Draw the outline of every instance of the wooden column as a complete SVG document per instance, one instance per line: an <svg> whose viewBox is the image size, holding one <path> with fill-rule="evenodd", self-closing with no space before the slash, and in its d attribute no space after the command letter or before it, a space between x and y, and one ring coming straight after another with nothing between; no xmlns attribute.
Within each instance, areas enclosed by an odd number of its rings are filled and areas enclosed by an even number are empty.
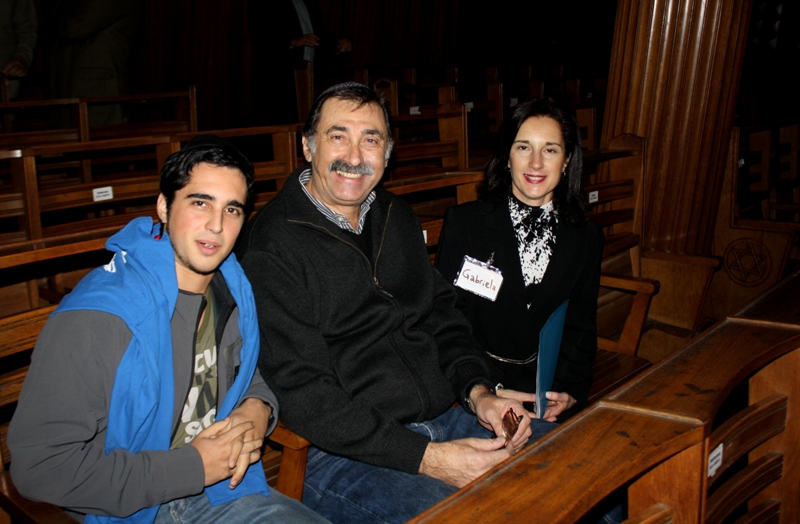
<svg viewBox="0 0 800 524"><path fill-rule="evenodd" d="M623 133L632 133L646 138L647 146L643 181L642 218L642 276L661 281L661 293L653 298L650 312L683 310L692 314L677 325L659 316L659 329L650 330L641 340L642 354L660 358L685 345L703 323L700 314L717 261L708 257L712 253L713 237L752 4L752 0L619 0L618 4L601 147L606 147L610 139ZM608 174L600 172L599 178L602 182ZM687 294L668 290L691 290Z"/></svg>
<svg viewBox="0 0 800 524"><path fill-rule="evenodd" d="M645 249L695 255L710 254L725 161L744 54L745 43L753 0L620 0L618 5L602 140L604 148L610 138L626 132L644 136L648 146L644 185L643 245Z"/></svg>

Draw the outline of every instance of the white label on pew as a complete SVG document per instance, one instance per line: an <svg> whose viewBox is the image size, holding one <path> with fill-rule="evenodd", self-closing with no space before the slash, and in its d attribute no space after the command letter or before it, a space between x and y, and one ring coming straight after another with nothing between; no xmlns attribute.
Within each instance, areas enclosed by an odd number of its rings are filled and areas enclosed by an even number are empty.
<svg viewBox="0 0 800 524"><path fill-rule="evenodd" d="M516 107L518 104L518 98L512 97L510 100L510 107Z"/></svg>
<svg viewBox="0 0 800 524"><path fill-rule="evenodd" d="M714 476L722 463L723 457L723 444L721 443L708 455L708 477L710 478Z"/></svg>
<svg viewBox="0 0 800 524"><path fill-rule="evenodd" d="M421 115L420 108L419 106L411 106L409 109L409 114L412 115Z"/></svg>
<svg viewBox="0 0 800 524"><path fill-rule="evenodd" d="M598 201L599 199L599 191L591 191L589 194L588 198L588 202L590 203L594 203Z"/></svg>
<svg viewBox="0 0 800 524"><path fill-rule="evenodd" d="M93 201L97 202L100 201L110 200L114 198L113 193L113 186L108 186L106 187L97 188L93 189Z"/></svg>
<svg viewBox="0 0 800 524"><path fill-rule="evenodd" d="M424 241L426 245L428 240L427 237L427 230L423 230Z"/></svg>
<svg viewBox="0 0 800 524"><path fill-rule="evenodd" d="M467 102L463 105L465 105L467 112L471 112L474 106L474 103L472 102Z"/></svg>

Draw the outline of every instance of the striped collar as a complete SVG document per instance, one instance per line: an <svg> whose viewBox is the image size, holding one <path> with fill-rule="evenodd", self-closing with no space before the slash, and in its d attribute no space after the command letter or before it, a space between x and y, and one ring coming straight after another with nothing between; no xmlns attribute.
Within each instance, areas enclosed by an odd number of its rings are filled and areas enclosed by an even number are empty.
<svg viewBox="0 0 800 524"><path fill-rule="evenodd" d="M372 190L360 207L359 218L357 228L353 228L346 217L330 209L312 195L308 190L306 186L312 176L310 167L302 171L299 176L299 180L302 190L318 210L330 221L342 229L356 234L360 234L371 204L376 199L376 192Z"/></svg>

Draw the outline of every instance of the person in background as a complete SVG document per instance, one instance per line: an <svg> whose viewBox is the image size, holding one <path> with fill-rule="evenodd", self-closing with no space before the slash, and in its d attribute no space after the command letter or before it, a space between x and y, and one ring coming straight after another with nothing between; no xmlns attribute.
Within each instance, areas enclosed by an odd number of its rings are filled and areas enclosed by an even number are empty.
<svg viewBox="0 0 800 524"><path fill-rule="evenodd" d="M37 40L37 17L33 0L0 0L0 72L4 78L0 79L7 82L9 100L14 99L18 96L20 84L19 79L26 76L33 61L35 47Z"/></svg>

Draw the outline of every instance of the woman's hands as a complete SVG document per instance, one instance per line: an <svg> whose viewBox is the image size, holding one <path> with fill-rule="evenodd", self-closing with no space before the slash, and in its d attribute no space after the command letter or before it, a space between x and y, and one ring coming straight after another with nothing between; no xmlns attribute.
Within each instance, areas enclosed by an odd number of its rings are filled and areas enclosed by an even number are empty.
<svg viewBox="0 0 800 524"><path fill-rule="evenodd" d="M549 391L545 394L549 402L542 419L551 422L556 422L557 417L564 411L572 407L576 403L575 399L565 392L559 392ZM502 388L498 388L496 394L498 397L512 399L519 401L520 403L531 402L535 404L537 396L533 393L528 393ZM536 418L536 414L525 410L529 417Z"/></svg>

